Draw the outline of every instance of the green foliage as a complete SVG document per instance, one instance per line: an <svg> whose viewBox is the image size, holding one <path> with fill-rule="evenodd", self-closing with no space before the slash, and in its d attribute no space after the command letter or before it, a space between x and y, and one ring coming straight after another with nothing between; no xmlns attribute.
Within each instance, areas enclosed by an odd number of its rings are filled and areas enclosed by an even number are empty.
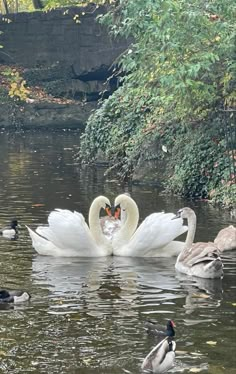
<svg viewBox="0 0 236 374"><path fill-rule="evenodd" d="M176 133L172 143L171 153L174 156L171 161L173 170L171 178L167 180L166 184L167 188L174 192L187 197L207 198L217 186L222 186L228 182L231 178L230 168L232 163L228 156L227 147L222 126L215 126L205 131L207 124L203 124L194 128L186 127L185 133Z"/></svg>
<svg viewBox="0 0 236 374"><path fill-rule="evenodd" d="M215 189L214 194L212 194L212 198L211 202L214 204L218 204L222 205L227 208L234 209L236 209L236 184L232 184L230 185L222 186Z"/></svg>
<svg viewBox="0 0 236 374"><path fill-rule="evenodd" d="M235 87L235 37L236 33L235 20L235 2L219 0L205 2L181 0L154 1L150 0L120 0L119 5L114 6L108 14L100 17L100 21L109 27L111 34L115 36L132 37L134 41L117 62L119 70L122 74L121 87L107 100L103 102L98 110L90 117L81 145L81 157L85 163L95 160L100 149L109 161L111 168L117 167L122 177L130 175L141 156L149 157L148 144L152 141L159 140L160 144L165 144L174 161L170 168L173 173L167 184L169 188L187 196L206 197L212 189L221 186L222 180L229 181L229 159L226 155L225 135L221 130L224 124L221 120L222 114L234 110L236 98ZM164 154L157 151L153 157L160 158ZM213 142L216 136L218 143Z"/></svg>
<svg viewBox="0 0 236 374"><path fill-rule="evenodd" d="M102 22L109 26L114 35L133 36L135 41L129 51L123 56L122 63L123 70L128 73L125 80L135 85L139 85L144 89L152 90L153 96L158 97L157 106L162 108L164 114L168 117L169 111L174 109L175 118L181 120L204 119L215 105L223 107L231 97L231 104L235 103L235 91L233 85L235 70L235 2L231 0L226 3L222 0L209 1L205 2L183 0L153 1L149 0L141 1L128 1L121 0L119 9L103 17Z"/></svg>
<svg viewBox="0 0 236 374"><path fill-rule="evenodd" d="M113 95L108 98L98 110L91 115L87 124L85 133L82 137L81 150L81 157L83 162L90 163L95 161L98 150L101 150L110 161L113 168L118 168L121 177L123 178L132 172L137 156L140 152L140 146L139 141L141 133L145 123L147 107L145 103L149 99L140 97L125 95L122 86Z"/></svg>

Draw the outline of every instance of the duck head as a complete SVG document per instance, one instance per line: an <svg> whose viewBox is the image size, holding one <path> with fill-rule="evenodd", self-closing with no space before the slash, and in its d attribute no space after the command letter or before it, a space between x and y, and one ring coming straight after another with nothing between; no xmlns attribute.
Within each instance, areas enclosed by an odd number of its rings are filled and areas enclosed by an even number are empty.
<svg viewBox="0 0 236 374"><path fill-rule="evenodd" d="M10 225L12 229L16 229L18 225L18 223L17 219L14 219L12 220Z"/></svg>
<svg viewBox="0 0 236 374"><path fill-rule="evenodd" d="M175 323L173 322L175 321L169 320L167 322L167 331L166 329L167 336L172 337L176 336L175 335L175 332L174 327L176 327Z"/></svg>

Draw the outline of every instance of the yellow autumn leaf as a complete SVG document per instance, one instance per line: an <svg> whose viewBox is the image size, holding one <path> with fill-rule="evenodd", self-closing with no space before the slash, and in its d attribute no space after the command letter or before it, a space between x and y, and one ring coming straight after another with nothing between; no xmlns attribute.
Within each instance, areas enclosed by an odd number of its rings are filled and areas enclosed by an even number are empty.
<svg viewBox="0 0 236 374"><path fill-rule="evenodd" d="M193 367L195 368L192 368L188 371L192 372L197 373L201 371L201 368Z"/></svg>
<svg viewBox="0 0 236 374"><path fill-rule="evenodd" d="M213 346L217 344L217 342L215 341L208 341L205 343Z"/></svg>
<svg viewBox="0 0 236 374"><path fill-rule="evenodd" d="M236 303L232 303L232 306L236 306Z"/></svg>

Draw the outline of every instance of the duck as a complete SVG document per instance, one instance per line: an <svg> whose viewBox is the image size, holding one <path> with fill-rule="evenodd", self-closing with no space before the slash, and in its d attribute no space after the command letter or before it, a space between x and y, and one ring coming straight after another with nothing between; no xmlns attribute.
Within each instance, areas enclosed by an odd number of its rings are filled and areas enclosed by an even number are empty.
<svg viewBox="0 0 236 374"><path fill-rule="evenodd" d="M4 237L10 239L15 239L18 233L18 223L17 219L13 219L10 223L10 225L1 229L0 230L0 234Z"/></svg>
<svg viewBox="0 0 236 374"><path fill-rule="evenodd" d="M175 332L174 327L176 326L174 322L175 321L169 320L167 322L166 329L161 326L150 320L148 320L145 324L146 332L151 335L153 335L157 337L162 337L166 336L174 338L173 337L175 336Z"/></svg>
<svg viewBox="0 0 236 374"><path fill-rule="evenodd" d="M219 232L214 240L215 245L216 245L221 252L225 251L230 250L236 249L236 227L235 227L232 225L231 225L227 227L219 231Z"/></svg>
<svg viewBox="0 0 236 374"><path fill-rule="evenodd" d="M31 298L30 294L28 292L19 290L15 291L10 291L5 289L1 289L0 292L0 304L3 303L19 303L27 301Z"/></svg>
<svg viewBox="0 0 236 374"><path fill-rule="evenodd" d="M207 278L211 279L223 277L223 265L218 248L213 242L203 243L205 242L198 242L193 244L194 239L196 230L196 224L197 220L195 212L189 207L185 207L177 211L176 218L186 218L188 222L188 231L186 239L184 248L179 255L175 264L175 269L181 273L202 278Z"/></svg>
<svg viewBox="0 0 236 374"><path fill-rule="evenodd" d="M32 242L32 245L38 254L43 255L48 255L56 257L98 257L107 256L112 254L112 245L102 232L102 229L99 220L100 209L104 209L108 215L111 215L111 205L109 199L104 196L97 196L91 204L89 211L89 227L87 224L84 217L81 213L64 209L56 209L49 214L48 219L48 226L40 226L34 231L26 225Z"/></svg>
<svg viewBox="0 0 236 374"><path fill-rule="evenodd" d="M179 242L175 244L174 239L188 230L187 226L183 226L183 220L179 219L175 221L171 219L176 215L173 213L165 213L163 212L150 214L138 227L139 217L139 212L137 204L131 197L124 194L120 194L116 198L114 203L115 207L115 217L119 212L120 210L125 211L126 215L125 221L118 232L114 236L112 240L113 251L113 255L118 256L145 257L168 257L177 256L184 247L184 242Z"/></svg>
<svg viewBox="0 0 236 374"><path fill-rule="evenodd" d="M143 362L141 367L142 371L155 373L156 374L160 374L165 373L174 366L176 343L172 338L168 337L166 337L154 347L146 357Z"/></svg>

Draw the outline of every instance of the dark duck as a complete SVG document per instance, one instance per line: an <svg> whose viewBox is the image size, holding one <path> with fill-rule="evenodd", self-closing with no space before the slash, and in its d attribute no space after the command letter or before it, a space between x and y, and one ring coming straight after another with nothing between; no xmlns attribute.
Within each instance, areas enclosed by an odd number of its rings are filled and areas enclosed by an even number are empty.
<svg viewBox="0 0 236 374"><path fill-rule="evenodd" d="M28 292L20 290L15 291L11 291L4 289L0 289L0 304L7 303L19 303L24 302L29 300L31 296L30 295Z"/></svg>
<svg viewBox="0 0 236 374"><path fill-rule="evenodd" d="M18 231L18 221L15 219L13 219L10 224L10 225L1 229L0 230L0 235L1 235L6 238L11 239L15 239L17 237Z"/></svg>
<svg viewBox="0 0 236 374"><path fill-rule="evenodd" d="M170 337L168 338L173 338L175 335L175 329L174 331L175 324L172 320L168 320L167 322L166 329L162 326L157 324L154 322L150 320L148 320L145 324L145 328L147 333L151 335L153 335L159 338Z"/></svg>

